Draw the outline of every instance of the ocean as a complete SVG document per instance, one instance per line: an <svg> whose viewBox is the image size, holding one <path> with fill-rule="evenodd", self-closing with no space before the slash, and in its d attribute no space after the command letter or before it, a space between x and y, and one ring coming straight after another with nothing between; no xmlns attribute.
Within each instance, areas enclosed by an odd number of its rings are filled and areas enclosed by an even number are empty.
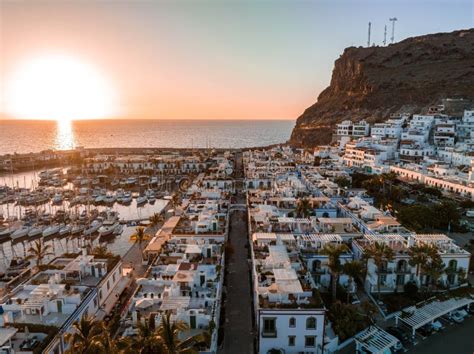
<svg viewBox="0 0 474 354"><path fill-rule="evenodd" d="M9 120L0 120L0 154L36 152L47 149L57 149L62 150L82 146L88 148L111 147L167 147L184 148L199 147L236 148L262 146L286 142L289 138L295 121L291 120L98 120L63 122L49 121Z"/></svg>

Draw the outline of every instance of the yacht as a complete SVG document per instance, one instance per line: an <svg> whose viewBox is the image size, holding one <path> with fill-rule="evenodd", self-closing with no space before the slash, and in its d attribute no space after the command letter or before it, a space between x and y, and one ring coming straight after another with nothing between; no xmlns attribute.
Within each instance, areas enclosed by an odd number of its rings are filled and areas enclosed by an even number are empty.
<svg viewBox="0 0 474 354"><path fill-rule="evenodd" d="M44 229L43 234L42 232L43 237L50 237L55 235L59 233L61 228L61 226L59 225L51 225Z"/></svg>
<svg viewBox="0 0 474 354"><path fill-rule="evenodd" d="M123 197L122 198L122 203L125 204L130 204L132 201L132 194L129 192L125 192Z"/></svg>
<svg viewBox="0 0 474 354"><path fill-rule="evenodd" d="M147 197L145 196L140 196L136 199L137 205L137 206L140 205L144 205L147 201Z"/></svg>
<svg viewBox="0 0 474 354"><path fill-rule="evenodd" d="M74 225L71 230L71 234L74 235L82 232L84 229L85 228L84 225L78 224L79 225Z"/></svg>
<svg viewBox="0 0 474 354"><path fill-rule="evenodd" d="M60 193L56 193L53 198L52 201L53 204L57 205L62 204L63 200L63 198L61 194Z"/></svg>
<svg viewBox="0 0 474 354"><path fill-rule="evenodd" d="M28 235L29 239L36 239L41 237L43 232L43 229L40 227L33 227L29 230Z"/></svg>
<svg viewBox="0 0 474 354"><path fill-rule="evenodd" d="M0 230L0 238L7 237L9 237L15 230L15 228L11 227L6 227Z"/></svg>
<svg viewBox="0 0 474 354"><path fill-rule="evenodd" d="M108 194L110 195L105 196L104 201L104 203L108 204L112 204L115 203L116 199L114 195Z"/></svg>
<svg viewBox="0 0 474 354"><path fill-rule="evenodd" d="M123 225L119 224L119 225L114 231L114 235L120 235L123 231Z"/></svg>
<svg viewBox="0 0 474 354"><path fill-rule="evenodd" d="M71 225L68 225L61 227L59 231L59 235L62 236L68 235L68 234L72 233L72 227Z"/></svg>
<svg viewBox="0 0 474 354"><path fill-rule="evenodd" d="M112 219L108 220L105 220L102 225L98 230L100 237L110 236L110 235L114 234L115 230L120 226L120 223Z"/></svg>
<svg viewBox="0 0 474 354"><path fill-rule="evenodd" d="M12 240L21 239L19 238L27 237L30 230L30 227L28 226L22 226L16 230L10 235Z"/></svg>
<svg viewBox="0 0 474 354"><path fill-rule="evenodd" d="M91 235L98 231L102 224L100 221L96 220L94 220L86 230L85 228L84 235Z"/></svg>

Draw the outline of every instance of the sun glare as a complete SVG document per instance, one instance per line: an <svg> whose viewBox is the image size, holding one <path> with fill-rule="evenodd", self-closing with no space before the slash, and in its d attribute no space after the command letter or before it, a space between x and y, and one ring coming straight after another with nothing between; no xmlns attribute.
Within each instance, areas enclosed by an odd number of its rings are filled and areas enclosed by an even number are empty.
<svg viewBox="0 0 474 354"><path fill-rule="evenodd" d="M49 55L38 57L22 63L7 81L5 93L6 100L5 105L6 113L14 117L24 119L49 119L61 121L66 121L76 119L92 119L112 117L117 114L116 108L115 95L113 88L101 73L93 67L76 58L63 55Z"/></svg>

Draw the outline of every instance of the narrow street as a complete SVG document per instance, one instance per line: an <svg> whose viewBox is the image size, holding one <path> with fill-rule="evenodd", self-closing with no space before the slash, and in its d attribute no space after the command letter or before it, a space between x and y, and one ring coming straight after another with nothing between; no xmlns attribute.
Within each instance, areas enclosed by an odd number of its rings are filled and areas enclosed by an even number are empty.
<svg viewBox="0 0 474 354"><path fill-rule="evenodd" d="M246 246L248 243L247 226L245 221L246 213L242 211L237 211L232 213L230 222L231 228L229 235L229 245L228 249L233 250L225 254L228 258L227 267L227 278L226 283L227 295L225 307L224 342L220 352L227 354L231 354L254 353L253 347L252 318L252 309L249 266L247 259L247 250Z"/></svg>
<svg viewBox="0 0 474 354"><path fill-rule="evenodd" d="M224 322L223 326L224 340L219 352L227 354L246 354L254 353L254 346L253 323L252 318L253 314L252 303L252 293L250 275L250 265L248 259L248 251L249 241L247 225L247 212L243 210L237 210L230 213L229 233L226 250L226 277L225 281L226 291L226 299L224 303ZM234 176L240 179L243 175L242 155L238 153L236 157L235 172ZM242 191L242 183L237 183L237 188L236 203L245 204L245 195Z"/></svg>

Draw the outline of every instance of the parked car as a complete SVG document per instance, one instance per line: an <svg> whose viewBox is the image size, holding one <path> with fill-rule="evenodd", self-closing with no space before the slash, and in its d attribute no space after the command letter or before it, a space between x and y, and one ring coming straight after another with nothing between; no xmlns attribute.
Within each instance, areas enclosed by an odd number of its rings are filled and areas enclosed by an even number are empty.
<svg viewBox="0 0 474 354"><path fill-rule="evenodd" d="M457 323L462 323L464 320L464 314L460 311L456 311L450 315L450 319Z"/></svg>
<svg viewBox="0 0 474 354"><path fill-rule="evenodd" d="M386 330L386 332L392 335L398 339L403 342L409 342L410 340L410 339L407 333L406 333L402 330L396 327L388 327Z"/></svg>
<svg viewBox="0 0 474 354"><path fill-rule="evenodd" d="M433 329L433 330L437 332L442 330L443 328L444 330L444 327L440 321L434 321L431 325Z"/></svg>

